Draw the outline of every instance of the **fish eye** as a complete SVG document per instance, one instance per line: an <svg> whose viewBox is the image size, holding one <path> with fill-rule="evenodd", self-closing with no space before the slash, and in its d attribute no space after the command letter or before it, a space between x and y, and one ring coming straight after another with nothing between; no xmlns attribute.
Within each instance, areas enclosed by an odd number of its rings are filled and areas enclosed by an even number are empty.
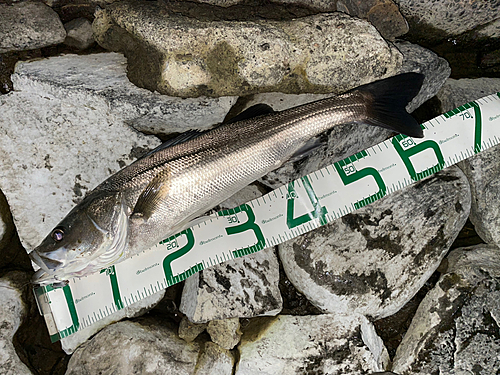
<svg viewBox="0 0 500 375"><path fill-rule="evenodd" d="M64 237L64 233L63 229L59 228L55 228L51 234L51 237L57 242L58 242L62 241Z"/></svg>

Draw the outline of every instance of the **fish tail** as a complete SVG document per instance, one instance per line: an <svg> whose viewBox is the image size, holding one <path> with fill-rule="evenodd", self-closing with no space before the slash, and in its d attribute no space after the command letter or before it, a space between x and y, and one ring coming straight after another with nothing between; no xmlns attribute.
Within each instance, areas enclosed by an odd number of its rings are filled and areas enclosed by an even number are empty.
<svg viewBox="0 0 500 375"><path fill-rule="evenodd" d="M365 97L369 98L367 106L367 118L362 121L368 124L387 128L412 137L423 138L423 131L421 127L413 117L409 115L405 109L407 105L419 92L424 79L424 75L417 73L404 73L402 74L378 81L359 87L354 90L363 93Z"/></svg>

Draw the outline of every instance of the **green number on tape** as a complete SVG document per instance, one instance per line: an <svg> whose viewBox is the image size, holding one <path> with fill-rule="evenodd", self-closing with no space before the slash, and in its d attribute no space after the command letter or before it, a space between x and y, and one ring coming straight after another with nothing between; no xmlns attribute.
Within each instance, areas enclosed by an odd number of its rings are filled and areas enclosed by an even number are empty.
<svg viewBox="0 0 500 375"><path fill-rule="evenodd" d="M232 235L244 232L248 230L252 230L257 239L257 243L251 246L246 247L232 252L235 257L240 257L246 255L262 250L265 246L265 239L262 232L260 227L255 223L255 215L253 211L249 205L245 204L240 206L233 209L224 210L218 213L219 216L227 216L234 215L240 212L245 212L248 220L246 222L239 225L225 228L227 234Z"/></svg>
<svg viewBox="0 0 500 375"><path fill-rule="evenodd" d="M179 282L196 273L204 269L202 262L197 264L185 271L180 274L174 276L172 270L171 265L172 261L176 260L187 253L193 248L195 243L194 236L192 230L189 228L161 242L168 242L172 241L181 235L185 235L187 239L187 244L178 250L166 256L163 261L163 266L166 279L169 286Z"/></svg>
<svg viewBox="0 0 500 375"><path fill-rule="evenodd" d="M404 149L405 146L411 138L401 134L393 137L392 143L398 153L403 161L411 177L414 181L418 181L425 177L442 170L445 164L443 155L439 146L435 141L429 140L424 141L418 144L416 144L412 141L413 146ZM437 164L421 172L417 173L413 165L410 160L411 157L427 149L433 150L438 160Z"/></svg>
<svg viewBox="0 0 500 375"><path fill-rule="evenodd" d="M115 266L113 265L109 267L100 271L100 273L104 273L105 272L110 278L110 282L111 284L113 297L116 308L119 310L123 309L124 305L121 296L117 280Z"/></svg>
<svg viewBox="0 0 500 375"><path fill-rule="evenodd" d="M474 110L475 128L474 145L474 153L478 153L481 151L482 123L481 112L479 104L474 101L465 104L443 114L445 118L450 118L456 115L460 115L463 120L470 119L472 116L469 114L468 109L473 108Z"/></svg>
<svg viewBox="0 0 500 375"><path fill-rule="evenodd" d="M308 178L306 176L301 178L305 190L309 199L313 206L313 210L294 219L294 206L297 195L294 187L295 181L293 181L288 185L287 212L287 225L289 230L319 217L320 225L325 225L327 221L326 217L327 211L326 207L320 205L318 199Z"/></svg>
<svg viewBox="0 0 500 375"><path fill-rule="evenodd" d="M364 151L335 163L333 163L343 182L346 186L363 178L369 176L373 177L379 188L377 192L366 198L357 201L353 204L356 210L379 199L385 196L387 191L387 188L385 183L378 171L374 168L370 167L366 167L358 171L354 166L352 162L366 156L368 154Z"/></svg>

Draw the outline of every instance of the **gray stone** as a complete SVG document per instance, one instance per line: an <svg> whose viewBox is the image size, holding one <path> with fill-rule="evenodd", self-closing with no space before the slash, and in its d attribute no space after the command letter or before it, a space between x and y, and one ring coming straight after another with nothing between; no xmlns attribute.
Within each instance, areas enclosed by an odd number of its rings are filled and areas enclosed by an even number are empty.
<svg viewBox="0 0 500 375"><path fill-rule="evenodd" d="M174 14L168 14L152 2L133 2L125 1L110 5L104 10L97 12L93 27L97 42L107 49L125 52L129 60L129 77L136 85L163 93L184 96L214 95L240 95L266 91L301 92L341 92L375 79L396 74L401 64L402 56L395 48L387 43L369 23L340 13L323 14L287 21L222 21L204 22Z"/></svg>
<svg viewBox="0 0 500 375"><path fill-rule="evenodd" d="M430 50L415 44L404 41L398 41L394 44L404 56L401 72L418 72L425 75L424 83L419 93L406 109L410 112L412 112L426 101L436 95L449 77L451 73L451 69L447 61Z"/></svg>
<svg viewBox="0 0 500 375"><path fill-rule="evenodd" d="M91 22L85 18L78 18L70 21L64 25L67 33L66 39L64 40L64 44L81 50L87 49L89 47L95 42L93 35L92 26Z"/></svg>
<svg viewBox="0 0 500 375"><path fill-rule="evenodd" d="M392 0L339 0L337 3L337 10L341 11L360 18L367 19L370 23L374 25L384 38L392 40L407 33L409 29L406 21L401 14L397 5Z"/></svg>
<svg viewBox="0 0 500 375"><path fill-rule="evenodd" d="M194 375L232 375L235 362L234 356L226 349L222 348L216 344L210 342L206 342L203 351L198 360Z"/></svg>
<svg viewBox="0 0 500 375"><path fill-rule="evenodd" d="M474 247L454 250L448 257L448 268L446 273L442 275L436 286L427 294L419 306L410 326L397 350L392 369L400 375L439 373L443 375L462 374L473 374L484 375L497 373L500 366L500 330L500 249L490 245L478 245Z"/></svg>
<svg viewBox="0 0 500 375"><path fill-rule="evenodd" d="M11 272L0 279L0 373L7 375L31 375L32 373L29 369L19 358L12 342L13 337L21 324L27 313L27 308L22 298L24 289L27 282L29 282L29 276L20 272Z"/></svg>
<svg viewBox="0 0 500 375"><path fill-rule="evenodd" d="M197 343L187 343L176 335L173 328L165 322L157 322L151 319L144 319L137 322L126 321L111 325L99 333L75 351L68 364L66 375L93 374L105 373L124 374L193 374L196 364L200 349Z"/></svg>
<svg viewBox="0 0 500 375"><path fill-rule="evenodd" d="M183 317L179 325L178 336L188 342L194 341L198 336L201 333L206 329L207 323L200 324L192 323L185 317Z"/></svg>
<svg viewBox="0 0 500 375"><path fill-rule="evenodd" d="M471 186L472 202L470 218L475 227L476 231L485 242L493 244L500 244L500 185L498 178L500 171L500 161L498 157L499 146L496 146L463 161L459 165L467 177ZM465 79L455 80L450 78L436 96L441 101L441 112L446 112L466 103L496 92L500 91L500 79L490 78L481 78L479 79Z"/></svg>
<svg viewBox="0 0 500 375"><path fill-rule="evenodd" d="M354 375L383 370L388 366L389 356L381 340L377 335L372 324L364 317L354 314L348 316L336 315L300 316L291 316L281 315L273 319L261 319L253 320L247 328L238 349L240 356L235 375L259 374L264 375L291 374L350 374ZM370 344L364 343L365 337L370 337Z"/></svg>
<svg viewBox="0 0 500 375"><path fill-rule="evenodd" d="M80 345L84 343L92 336L103 329L105 327L111 324L119 321L125 318L131 318L141 316L159 303L165 295L165 290L162 290L143 299L112 314L77 332L60 340L62 348L67 354L72 354Z"/></svg>
<svg viewBox="0 0 500 375"><path fill-rule="evenodd" d="M446 112L466 103L500 91L500 78L488 78L466 79L460 79L458 80L449 78L436 95L441 103L441 112Z"/></svg>
<svg viewBox="0 0 500 375"><path fill-rule="evenodd" d="M500 2L473 2L461 0L428 0L424 1L420 0L394 0L399 6L401 12L411 24L419 25L421 30L426 30L422 25L428 26L447 35L456 36L497 19L500 9Z"/></svg>
<svg viewBox="0 0 500 375"><path fill-rule="evenodd" d="M155 130L159 132L175 133L192 128L204 128L222 120L234 100L230 98L186 100L162 96L134 86L126 77L126 66L123 56L113 53L84 56L69 55L25 63L19 63L12 77L16 91L0 97L0 104L3 114L0 119L0 127L5 141L0 145L0 155L2 159L0 188L7 197L22 243L28 249L33 249L72 207L82 199L85 193L114 173L160 143L157 138L143 135L130 126L140 129L151 127L151 123L159 122L162 126Z"/></svg>
<svg viewBox="0 0 500 375"><path fill-rule="evenodd" d="M239 317L220 320L214 320L209 322L207 328L207 332L210 336L213 342L217 344L222 348L229 350L232 349L239 343L241 335Z"/></svg>
<svg viewBox="0 0 500 375"><path fill-rule="evenodd" d="M20 51L40 48L61 43L63 42L66 36L66 32L56 12L41 2L33 1L25 1L12 4L0 4L0 39L0 53L12 51Z"/></svg>
<svg viewBox="0 0 500 375"><path fill-rule="evenodd" d="M325 12L330 12L336 10L336 6L335 1L327 0L275 0L274 3L289 5L300 5ZM247 0L196 0L196 2L209 4L221 7L228 7L239 4L244 4Z"/></svg>
<svg viewBox="0 0 500 375"><path fill-rule="evenodd" d="M469 214L471 201L468 182L458 167L451 167L389 195L376 202L361 208L329 224L280 245L279 254L286 274L295 287L320 309L326 312L348 314L353 312L369 316L375 319L386 317L395 313L413 297L437 268L449 248L463 226Z"/></svg>
<svg viewBox="0 0 500 375"><path fill-rule="evenodd" d="M219 320L237 317L249 318L262 315L276 315L282 310L282 298L278 287L279 275L278 261L273 248L269 248L253 254L226 262L222 264L204 270L188 278L184 285L180 307L180 311L186 315L191 322L200 323L215 320Z"/></svg>

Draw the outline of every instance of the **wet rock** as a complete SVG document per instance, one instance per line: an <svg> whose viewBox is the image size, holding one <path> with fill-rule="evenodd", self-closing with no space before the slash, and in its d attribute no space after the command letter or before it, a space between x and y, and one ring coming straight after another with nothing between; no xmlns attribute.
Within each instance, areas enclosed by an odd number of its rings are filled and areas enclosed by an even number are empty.
<svg viewBox="0 0 500 375"><path fill-rule="evenodd" d="M18 51L29 50L62 43L66 36L66 32L56 12L41 2L35 1L23 1L11 4L0 4L0 37L0 53L12 51Z"/></svg>
<svg viewBox="0 0 500 375"><path fill-rule="evenodd" d="M394 371L402 375L439 373L444 375L453 374L492 374L497 372L500 367L500 336L499 332L500 312L500 249L490 245L478 245L470 248L457 249L448 256L448 268L446 273L442 275L436 287L428 293L420 305L404 338L397 351L393 366Z"/></svg>
<svg viewBox="0 0 500 375"><path fill-rule="evenodd" d="M442 33L440 37L447 36L456 36L497 19L500 9L500 4L497 2L472 2L461 0L442 0L438 1L432 0L394 0L399 6L401 12L406 18L410 24L410 28L414 28L425 37L429 37L429 30L426 26L438 32Z"/></svg>
<svg viewBox="0 0 500 375"><path fill-rule="evenodd" d="M407 33L409 29L406 21L400 12L398 7L392 0L341 0L337 2L338 10L360 18L367 19L370 23L374 25L384 38L392 40Z"/></svg>
<svg viewBox="0 0 500 375"><path fill-rule="evenodd" d="M93 27L96 39L101 46L110 50L125 52L129 59L129 78L139 86L167 94L173 94L186 97L204 95L241 95L264 91L301 92L341 92L372 80L394 74L401 65L401 55L396 49L388 44L369 23L349 17L343 13L321 14L289 21L222 21L204 22L167 12L153 3L122 2L109 5L105 10L97 12Z"/></svg>
<svg viewBox="0 0 500 375"><path fill-rule="evenodd" d="M479 235L485 242L493 244L500 244L500 199L500 185L498 181L498 176L500 172L500 161L498 157L499 146L495 146L463 161L459 165L467 177L471 186L472 202L470 219ZM496 92L500 91L500 79L487 78L479 79L463 79L457 80L449 79L440 91L437 96L441 103L441 112L445 112L471 101ZM486 118L482 121L493 121L495 120Z"/></svg>
<svg viewBox="0 0 500 375"><path fill-rule="evenodd" d="M10 272L0 280L0 373L10 375L33 374L30 370L19 358L14 347L12 340L14 335L18 329L26 315L28 309L22 299L24 286L29 280L29 276L20 272Z"/></svg>
<svg viewBox="0 0 500 375"><path fill-rule="evenodd" d="M0 97L3 115L0 119L0 127L5 141L0 145L0 154L2 158L0 188L7 197L21 240L27 249L31 249L39 243L59 220L95 186L160 143L156 137L146 136L136 131L131 125L137 129L151 128L151 123L162 124L157 131L175 133L192 128L202 128L221 121L234 100L230 98L186 100L161 96L136 87L127 80L125 60L121 55L113 53L85 56L68 55L37 61L19 63L12 78L16 91Z"/></svg>
<svg viewBox="0 0 500 375"><path fill-rule="evenodd" d="M282 301L278 286L279 276L279 268L277 258L272 247L247 256L229 261L222 264L204 270L192 276L186 280L182 295L180 310L188 317L191 322L200 323L215 320L219 320L237 317L243 317L248 318L261 315L276 315L281 311Z"/></svg>
<svg viewBox="0 0 500 375"><path fill-rule="evenodd" d="M412 298L436 269L466 221L470 210L470 190L466 178L456 166L445 170L398 191L316 230L279 245L279 254L286 274L295 287L322 311L333 313L349 313L354 312L370 316L376 319L394 314Z"/></svg>
<svg viewBox="0 0 500 375"><path fill-rule="evenodd" d="M229 318L231 319L218 320L214 320L209 322L207 328L207 332L210 336L213 342L217 344L221 347L228 350L232 349L239 343L241 335L239 318Z"/></svg>
<svg viewBox="0 0 500 375"><path fill-rule="evenodd" d="M206 329L207 323L200 324L192 323L185 317L183 317L179 325L178 336L188 342L194 341L198 336L201 333Z"/></svg>
<svg viewBox="0 0 500 375"><path fill-rule="evenodd" d="M78 18L67 22L69 23L64 24L67 34L64 44L75 48L80 50L84 50L91 46L95 41L93 36L92 25L90 21L85 18Z"/></svg>
<svg viewBox="0 0 500 375"><path fill-rule="evenodd" d="M131 374L193 374L200 349L199 344L193 343L187 343L176 335L174 329L166 322L161 322L150 319L144 319L137 322L126 321L111 325L99 333L75 351L68 364L67 375L108 373Z"/></svg>
<svg viewBox="0 0 500 375"><path fill-rule="evenodd" d="M301 316L291 316L281 315L273 319L253 320L243 335L241 343L238 347L240 358L235 375L257 374L269 375L280 374L365 374L371 371L377 371L384 370L387 366L389 358L381 340L377 336L371 323L364 317L354 314L347 316L335 315Z"/></svg>
<svg viewBox="0 0 500 375"><path fill-rule="evenodd" d="M84 343L92 336L106 327L125 318L131 318L141 316L159 303L165 295L165 290L162 290L145 298L110 315L79 331L60 340L62 348L67 354L73 353L80 345Z"/></svg>
<svg viewBox="0 0 500 375"><path fill-rule="evenodd" d="M211 375L215 374L220 375L232 375L235 361L233 355L226 349L222 348L216 344L209 342L205 342L204 350L200 356L195 370L194 375Z"/></svg>

